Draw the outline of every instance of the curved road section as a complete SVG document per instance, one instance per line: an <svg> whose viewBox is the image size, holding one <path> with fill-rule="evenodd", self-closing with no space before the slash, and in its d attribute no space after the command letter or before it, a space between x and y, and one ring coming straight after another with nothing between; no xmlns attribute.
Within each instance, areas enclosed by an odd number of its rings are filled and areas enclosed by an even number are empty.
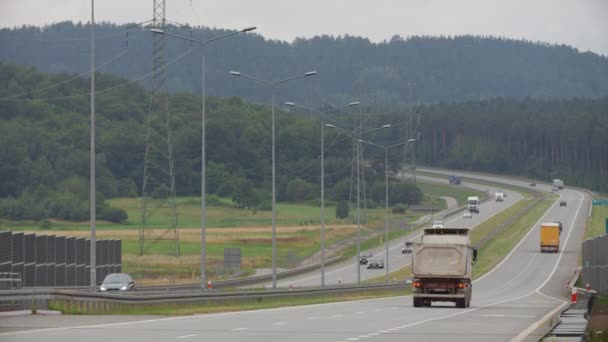
<svg viewBox="0 0 608 342"><path fill-rule="evenodd" d="M325 278L326 285L349 284L357 283L357 269L360 268L361 281L381 276L386 274L386 269L367 269L366 265L360 265L356 255L352 260L326 267ZM506 191L508 195L503 202L494 202L493 198L481 204L479 214L473 214L473 218L463 218L462 212L443 221L447 227L459 227L474 228L488 219L522 199L519 193L511 191ZM391 240L389 244L388 270L391 272L411 264L411 254L402 254L401 250L405 242L414 240L420 236L421 231L415 231L398 239ZM317 270L306 274L277 281L277 287L302 286L321 286L321 273ZM492 197L501 188L469 182L462 182L462 187L474 189L481 191L488 191ZM386 261L386 245L369 250L362 250L361 254L372 254L372 259L382 259ZM418 176L417 178L425 181L447 183L447 177L438 177ZM271 287L269 282L265 287Z"/></svg>
<svg viewBox="0 0 608 342"><path fill-rule="evenodd" d="M581 191L566 189L559 192L560 199L568 201L568 207L552 206L499 265L474 283L473 298L469 309L456 309L453 305L413 308L410 296L242 312L165 318L106 324L34 330L0 335L1 341L104 341L112 340L145 341L248 341L257 342L280 341L301 342L378 341L507 341L520 339L522 332L530 332L538 322L564 304L566 293L565 283L576 267L584 230L589 201L588 195ZM540 254L539 249L539 222L561 220L564 226L561 252L554 254ZM526 181L460 173L469 177L527 187ZM550 186L538 184L539 190L550 191Z"/></svg>

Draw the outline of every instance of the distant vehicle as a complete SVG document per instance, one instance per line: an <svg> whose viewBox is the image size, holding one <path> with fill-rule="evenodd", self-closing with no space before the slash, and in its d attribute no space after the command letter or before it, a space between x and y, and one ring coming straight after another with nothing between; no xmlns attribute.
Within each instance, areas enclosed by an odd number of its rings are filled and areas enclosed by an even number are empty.
<svg viewBox="0 0 608 342"><path fill-rule="evenodd" d="M463 218L472 218L472 213L469 211L465 211L463 215Z"/></svg>
<svg viewBox="0 0 608 342"><path fill-rule="evenodd" d="M432 228L444 228L444 221L437 220L432 223Z"/></svg>
<svg viewBox="0 0 608 342"><path fill-rule="evenodd" d="M406 242L405 242L404 246L401 251L402 254L411 254L412 252L412 248L413 242L408 241Z"/></svg>
<svg viewBox="0 0 608 342"><path fill-rule="evenodd" d="M536 185L536 183L530 183L531 188L532 187L535 187Z"/></svg>
<svg viewBox="0 0 608 342"><path fill-rule="evenodd" d="M562 222L547 222L541 223L540 232L540 246L541 252L559 252L560 237L562 230Z"/></svg>
<svg viewBox="0 0 608 342"><path fill-rule="evenodd" d="M100 291L135 291L135 285L133 279L128 274L124 273L112 273L107 275L100 286Z"/></svg>
<svg viewBox="0 0 608 342"><path fill-rule="evenodd" d="M370 260L367 266L367 269L383 269L384 267L384 261L383 259L380 259L376 260Z"/></svg>
<svg viewBox="0 0 608 342"><path fill-rule="evenodd" d="M434 229L425 229L420 242L415 242L412 257L413 291L413 307L430 306L433 301L446 302L454 302L458 308L469 307L472 294L472 277L473 265L477 257L477 250L472 248L469 235L469 228L448 228Z"/></svg>
<svg viewBox="0 0 608 342"><path fill-rule="evenodd" d="M452 184L457 185L461 184L462 178L461 176L451 175L449 177L449 184Z"/></svg>
<svg viewBox="0 0 608 342"><path fill-rule="evenodd" d="M372 254L361 254L360 259L359 261L361 265L367 265L369 261L372 257Z"/></svg>
<svg viewBox="0 0 608 342"><path fill-rule="evenodd" d="M495 201L498 202L502 202L504 201L504 197L505 197L503 192L496 192L495 195Z"/></svg>
<svg viewBox="0 0 608 342"><path fill-rule="evenodd" d="M467 202L467 207L470 212L480 213L479 212L479 197L477 196L469 196Z"/></svg>
<svg viewBox="0 0 608 342"><path fill-rule="evenodd" d="M562 190L564 188L564 184L562 180L558 179L554 179L553 182L553 188L557 190Z"/></svg>
<svg viewBox="0 0 608 342"><path fill-rule="evenodd" d="M562 206L566 207L564 206L567 206L567 202L565 200L561 200L560 203L560 207Z"/></svg>

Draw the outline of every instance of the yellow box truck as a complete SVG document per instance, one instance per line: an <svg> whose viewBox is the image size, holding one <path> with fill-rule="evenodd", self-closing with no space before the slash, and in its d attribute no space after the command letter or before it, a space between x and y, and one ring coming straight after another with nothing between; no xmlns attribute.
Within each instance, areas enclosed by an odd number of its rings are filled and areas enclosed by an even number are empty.
<svg viewBox="0 0 608 342"><path fill-rule="evenodd" d="M540 246L541 252L559 252L560 235L562 231L562 222L547 222L541 223L540 232Z"/></svg>

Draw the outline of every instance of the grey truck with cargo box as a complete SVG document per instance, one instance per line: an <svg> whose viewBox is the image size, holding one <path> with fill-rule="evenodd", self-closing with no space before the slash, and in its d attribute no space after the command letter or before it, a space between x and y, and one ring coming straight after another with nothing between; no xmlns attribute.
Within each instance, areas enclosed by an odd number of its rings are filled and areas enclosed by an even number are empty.
<svg viewBox="0 0 608 342"><path fill-rule="evenodd" d="M433 301L448 302L454 302L456 306L462 308L469 307L472 294L472 275L473 265L477 257L477 251L471 245L469 228L430 228L425 230L420 240L415 242L412 255L413 293L413 307L430 306Z"/></svg>

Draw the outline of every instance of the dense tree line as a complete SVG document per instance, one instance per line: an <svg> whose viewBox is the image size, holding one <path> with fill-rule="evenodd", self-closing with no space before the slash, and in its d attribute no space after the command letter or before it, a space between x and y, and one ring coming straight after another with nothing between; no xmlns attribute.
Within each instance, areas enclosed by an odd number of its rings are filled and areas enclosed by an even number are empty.
<svg viewBox="0 0 608 342"><path fill-rule="evenodd" d="M519 101L506 99L445 105L431 105L420 108L423 123L420 130L420 142L417 146L416 153L422 163L458 169L475 170L528 176L549 181L554 178L564 179L566 184L582 186L595 190L608 191L608 103L608 96L600 99L579 99L548 101L529 99ZM402 115L396 112L392 117L396 120Z"/></svg>
<svg viewBox="0 0 608 342"><path fill-rule="evenodd" d="M589 52L582 53L572 47L481 36L442 37L394 37L388 41L373 43L364 38L349 36L340 37L324 36L296 40L290 43L265 39L257 34L247 34L216 42L206 50L208 94L216 96L237 96L258 102L269 103L269 93L252 82L230 78L227 72L234 69L263 78L275 80L312 70L319 70L319 75L309 81L288 84L281 90L284 97L294 101L316 103L322 93L322 100L339 103L351 101L353 97L365 103L415 103L458 102L499 97L523 99L527 97L540 98L602 97L608 95L608 58ZM42 71L79 73L89 71L89 26L78 23L64 22L40 28L28 26L0 30L0 45L4 47L0 61L36 67ZM135 79L151 71L152 34L147 29L126 25L102 24L97 26L97 59L100 71ZM200 92L200 52L197 46L167 36L167 60L171 61L192 49L190 53L168 67L168 87L174 91ZM185 29L170 28L171 32L204 40L226 33L222 30L205 28Z"/></svg>
<svg viewBox="0 0 608 342"><path fill-rule="evenodd" d="M74 75L40 73L31 68L0 64L0 153L0 212L0 216L18 219L41 219L49 216L77 220L88 217L89 137L89 81L85 79L70 80ZM246 103L235 97L221 99L210 97L207 103L207 193L232 198L237 206L258 209L270 208L271 123L269 107ZM104 205L104 198L137 196L141 193L149 96L144 88L134 83L97 94L97 161L98 211L101 218L120 221L125 219L124 215ZM308 201L318 203L320 171L320 126L319 121L280 111L277 115L278 200L299 202ZM170 95L169 107L173 116L172 124L177 195L198 195L200 191L201 146L200 141L200 97L184 93ZM352 193L351 176L353 161L351 136L329 131L327 138L326 175L327 199L336 201L348 200ZM395 196L394 200L406 204L417 203L421 198L418 189L409 187ZM105 74L97 74L98 90L121 84L126 80ZM368 169L367 183L372 192L368 204L373 207L382 197ZM35 96L55 99L46 101L32 99L33 95L15 99L9 95L35 92ZM403 185L395 183L393 188L403 190ZM48 88L54 83L61 86Z"/></svg>

